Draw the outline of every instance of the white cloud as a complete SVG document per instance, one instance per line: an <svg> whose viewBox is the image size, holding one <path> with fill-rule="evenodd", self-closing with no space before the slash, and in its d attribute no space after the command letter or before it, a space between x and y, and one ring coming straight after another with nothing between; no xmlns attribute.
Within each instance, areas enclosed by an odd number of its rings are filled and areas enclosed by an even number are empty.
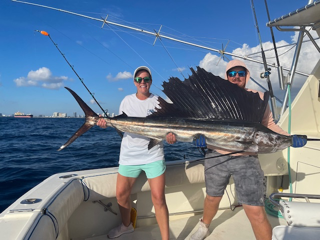
<svg viewBox="0 0 320 240"><path fill-rule="evenodd" d="M93 99L91 99L90 102L92 104L96 104L95 100Z"/></svg>
<svg viewBox="0 0 320 240"><path fill-rule="evenodd" d="M187 69L184 67L179 67L175 69L172 70L182 72Z"/></svg>
<svg viewBox="0 0 320 240"><path fill-rule="evenodd" d="M319 54L311 42L303 43L297 67L297 71L309 74L312 70L319 59ZM220 56L209 53L200 61L199 66L211 72L215 75L225 78L225 69L227 64L227 60L221 59L217 66ZM262 62L261 51L260 45L252 47L244 43L241 47L233 50L232 53L237 55L246 56ZM280 63L284 68L290 69L291 67L295 48L291 46L287 46L278 49L278 52ZM265 71L263 64L256 63L248 61L244 61L251 73L251 77L266 88L267 88L267 84L266 79L261 79L259 75ZM276 68L271 67L271 73L270 78L273 88L280 92L279 87L278 72ZM306 77L296 73L293 84L293 88L297 90L303 84L306 79ZM273 50L271 51L265 51L265 55L269 64L276 64L275 54ZM264 91L252 81L249 81L246 87ZM273 48L273 42L266 42L262 44L264 50L271 49ZM276 43L277 47L291 44L282 40ZM296 31L292 37L292 42L297 39L298 34ZM317 36L315 30L311 33L314 37ZM284 75L287 76L288 71L284 71ZM308 40L309 38L305 36L304 40ZM227 56L230 60L235 58ZM320 44L319 39L316 43ZM253 55L252 53L258 53Z"/></svg>
<svg viewBox="0 0 320 240"><path fill-rule="evenodd" d="M211 72L215 75L225 78L224 74L227 63L226 61L220 60L219 65L218 62L220 58L221 57L211 54L212 53L208 53L204 58L204 59L200 61L199 66L203 68L207 71Z"/></svg>
<svg viewBox="0 0 320 240"><path fill-rule="evenodd" d="M109 73L106 78L110 81L116 81L126 79L132 78L134 76L129 72L125 71L123 72L119 72L115 77L111 76L113 75Z"/></svg>
<svg viewBox="0 0 320 240"><path fill-rule="evenodd" d="M28 73L27 77L20 77L12 81L14 81L16 85L16 86L21 87L36 86L45 88L50 89L57 89L63 87L64 85L63 81L67 81L68 77L64 76L56 77L57 76L52 76L51 70L45 67L42 67L35 71L33 71L33 70Z"/></svg>
<svg viewBox="0 0 320 240"><path fill-rule="evenodd" d="M118 91L123 91L125 89L122 88L118 88Z"/></svg>
<svg viewBox="0 0 320 240"><path fill-rule="evenodd" d="M78 40L75 42L79 45L83 45L83 42L79 40Z"/></svg>

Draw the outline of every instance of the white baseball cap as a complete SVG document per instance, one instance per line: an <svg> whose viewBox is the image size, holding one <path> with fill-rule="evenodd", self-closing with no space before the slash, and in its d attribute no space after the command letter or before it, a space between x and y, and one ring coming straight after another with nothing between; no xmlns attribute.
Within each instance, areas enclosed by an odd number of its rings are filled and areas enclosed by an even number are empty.
<svg viewBox="0 0 320 240"><path fill-rule="evenodd" d="M144 66L141 66L137 68L134 72L133 77L133 81L136 75L139 71L144 70L148 72L150 76L151 80L152 78L151 71L148 67Z"/></svg>

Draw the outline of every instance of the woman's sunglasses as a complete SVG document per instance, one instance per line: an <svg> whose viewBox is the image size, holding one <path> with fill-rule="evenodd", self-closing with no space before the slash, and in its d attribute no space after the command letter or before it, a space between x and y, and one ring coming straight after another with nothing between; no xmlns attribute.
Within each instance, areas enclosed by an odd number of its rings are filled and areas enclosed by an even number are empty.
<svg viewBox="0 0 320 240"><path fill-rule="evenodd" d="M137 77L133 79L138 83L141 83L143 79L145 83L147 83L152 80L150 79L152 78L148 77L140 78L142 77Z"/></svg>
<svg viewBox="0 0 320 240"><path fill-rule="evenodd" d="M235 77L238 72L239 77L245 77L246 73L246 71L237 71L239 72L235 71L230 71L229 73L228 71L228 76L231 77Z"/></svg>

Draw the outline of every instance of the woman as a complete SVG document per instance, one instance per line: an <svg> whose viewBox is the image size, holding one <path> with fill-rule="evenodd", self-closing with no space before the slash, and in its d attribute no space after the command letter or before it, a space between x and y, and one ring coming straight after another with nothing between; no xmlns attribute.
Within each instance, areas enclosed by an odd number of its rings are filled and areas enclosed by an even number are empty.
<svg viewBox="0 0 320 240"><path fill-rule="evenodd" d="M123 224L111 230L108 234L108 238L116 238L126 233L132 233L134 229L130 220L131 205L130 196L133 185L141 171L145 171L151 190L152 201L155 209L156 218L161 232L162 239L169 239L169 230L168 211L166 203L164 190L165 186L165 177L164 173L166 168L162 143L148 150L149 139L142 136L130 133L124 133L121 145L119 161L119 169L117 179L116 192L116 196L120 211ZM120 114L124 113L128 116L133 117L145 117L151 114L158 105L157 96L150 93L150 89L152 82L151 72L149 68L142 66L135 70L133 78L134 84L137 89L137 93L126 96L121 103L119 110ZM167 142L172 145L175 141L175 137L172 133L168 133L166 138ZM102 118L98 121L97 125L103 128L107 127L106 122Z"/></svg>

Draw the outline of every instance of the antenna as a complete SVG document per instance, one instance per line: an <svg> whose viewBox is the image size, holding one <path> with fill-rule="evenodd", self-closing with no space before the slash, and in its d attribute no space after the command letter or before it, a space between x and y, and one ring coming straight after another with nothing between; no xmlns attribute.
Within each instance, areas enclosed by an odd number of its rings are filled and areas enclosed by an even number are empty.
<svg viewBox="0 0 320 240"><path fill-rule="evenodd" d="M16 0L11 0L14 2L26 4L49 9L74 15L81 17L86 18L93 20L102 22L103 23L111 25L115 25L115 26L128 29L142 33L152 35L155 37L169 40L178 42L183 44L192 46L208 50L214 52L220 53L222 51L220 50L209 47L204 46L181 40L164 35L163 35L158 32L155 33L153 32L142 29L136 28L121 24L109 21L105 19L101 19L88 16L65 10L52 7L33 3ZM224 54L249 61L261 64L265 64L263 62L244 56L239 55L227 52L224 52ZM304 76L308 76L308 74L306 73L296 71L296 73ZM271 67L276 67L272 64L266 64ZM285 70L290 71L290 69L286 68L282 68Z"/></svg>

